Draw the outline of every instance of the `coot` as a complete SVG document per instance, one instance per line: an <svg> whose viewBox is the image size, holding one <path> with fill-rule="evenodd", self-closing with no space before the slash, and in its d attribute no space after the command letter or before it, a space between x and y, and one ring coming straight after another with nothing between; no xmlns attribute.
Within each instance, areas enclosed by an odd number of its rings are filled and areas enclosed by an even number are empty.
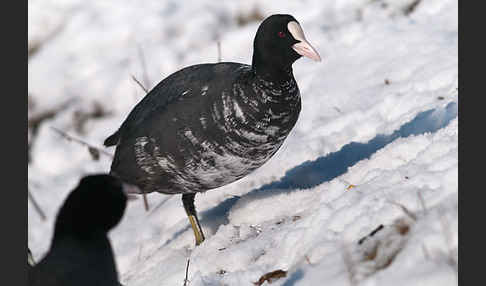
<svg viewBox="0 0 486 286"><path fill-rule="evenodd" d="M220 187L238 180L264 164L280 147L297 121L301 108L300 93L292 71L292 64L303 55L319 62L321 57L306 39L298 21L292 15L272 15L264 20L258 28L254 41L252 65L230 62L200 64L187 67L172 74L155 86L133 109L117 131L104 141L105 146L117 145L110 173L136 186L144 193L157 192L167 194L182 194L182 201L195 235L196 246L205 239L194 206L195 194Z"/></svg>

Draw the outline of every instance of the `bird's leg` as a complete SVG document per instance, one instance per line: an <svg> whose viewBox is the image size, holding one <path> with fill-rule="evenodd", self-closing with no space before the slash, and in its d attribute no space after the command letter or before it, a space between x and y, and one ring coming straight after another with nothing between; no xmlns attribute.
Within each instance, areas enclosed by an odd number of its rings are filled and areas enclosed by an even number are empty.
<svg viewBox="0 0 486 286"><path fill-rule="evenodd" d="M191 226L194 232L196 242L196 246L200 244L204 241L205 238L197 216L194 204L195 193L191 193L187 194L183 194L182 197L182 201L187 215L191 224Z"/></svg>

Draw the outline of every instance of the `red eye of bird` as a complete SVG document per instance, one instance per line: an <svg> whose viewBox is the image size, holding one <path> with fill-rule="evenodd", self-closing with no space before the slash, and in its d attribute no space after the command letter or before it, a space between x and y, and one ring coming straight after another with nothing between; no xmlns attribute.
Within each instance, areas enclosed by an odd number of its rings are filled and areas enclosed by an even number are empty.
<svg viewBox="0 0 486 286"><path fill-rule="evenodd" d="M279 33L278 31L278 36L281 38L285 37L285 33L281 31Z"/></svg>

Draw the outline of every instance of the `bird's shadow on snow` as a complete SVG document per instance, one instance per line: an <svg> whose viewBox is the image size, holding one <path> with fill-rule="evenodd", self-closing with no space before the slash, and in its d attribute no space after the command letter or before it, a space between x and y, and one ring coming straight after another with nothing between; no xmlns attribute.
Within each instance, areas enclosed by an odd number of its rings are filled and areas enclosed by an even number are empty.
<svg viewBox="0 0 486 286"><path fill-rule="evenodd" d="M289 193L297 190L308 189L323 183L330 181L346 172L348 168L360 161L368 158L373 154L388 144L401 137L405 137L427 133L432 133L448 125L449 122L457 116L457 102L451 102L443 108L431 109L420 113L411 121L401 126L401 128L388 135L378 135L366 143L352 142L343 146L340 150L318 158L312 161L307 161L288 170L282 178L277 181L264 185L244 195L245 197L257 194L261 198L277 195L283 193ZM205 228L210 228L213 234L221 224L228 224L228 214L232 207L238 202L241 197L233 197L224 201L217 206L201 213L201 222Z"/></svg>

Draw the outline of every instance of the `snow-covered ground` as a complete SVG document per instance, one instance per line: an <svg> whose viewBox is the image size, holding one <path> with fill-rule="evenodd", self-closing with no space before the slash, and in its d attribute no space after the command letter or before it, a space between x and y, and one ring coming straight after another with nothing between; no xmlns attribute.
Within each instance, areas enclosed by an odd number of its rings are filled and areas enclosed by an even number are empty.
<svg viewBox="0 0 486 286"><path fill-rule="evenodd" d="M112 158L103 154L95 161L86 146L64 139L53 128L97 146L120 125L130 110L145 95L132 76L150 88L174 71L191 64L217 61L220 40L222 61L251 62L252 41L260 20L251 20L277 13L291 13L302 25L307 37L324 58L320 64L303 58L294 64L294 73L301 91L303 108L298 123L283 146L269 162L250 175L230 185L196 196L196 203L207 240L197 248L179 196L148 194L151 211L145 212L142 198L130 201L122 222L110 234L122 282L126 286L147 285L183 285L189 258L188 285L254 285L264 274L277 270L286 271L286 276L274 281L271 285L457 285L458 239L458 2L453 0L365 0L247 1L175 0L161 1L29 0L29 45L38 47L29 58L29 118L40 117L53 110L29 135L32 159L28 167L29 187L48 217L43 222L29 202L28 242L35 258L40 259L49 247L55 216L64 199L84 174L108 171ZM381 225L381 229L371 236L366 236ZM113 149L102 149L113 154Z"/></svg>

